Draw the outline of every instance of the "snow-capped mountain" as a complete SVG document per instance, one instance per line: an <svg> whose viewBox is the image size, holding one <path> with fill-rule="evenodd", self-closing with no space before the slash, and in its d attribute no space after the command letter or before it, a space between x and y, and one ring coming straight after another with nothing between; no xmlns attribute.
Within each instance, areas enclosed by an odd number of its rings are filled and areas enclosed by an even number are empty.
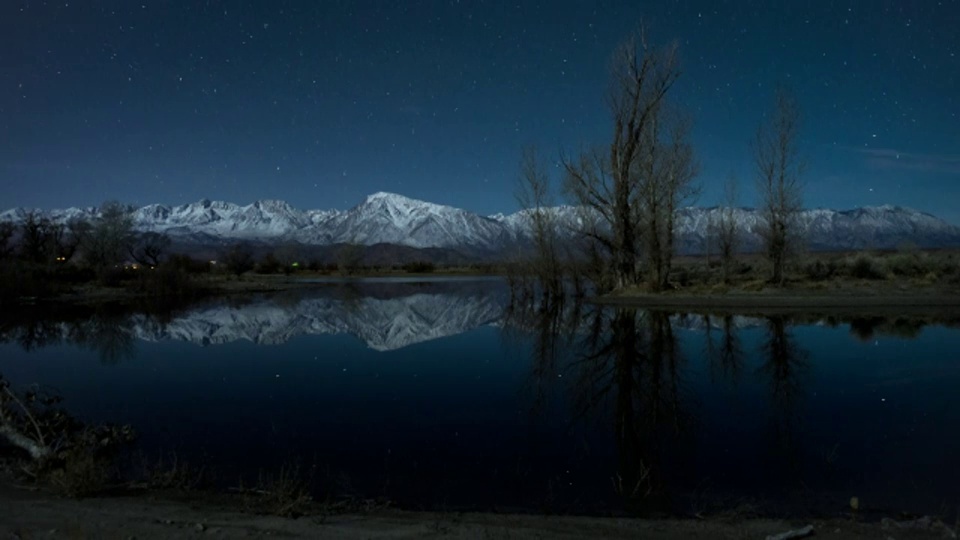
<svg viewBox="0 0 960 540"><path fill-rule="evenodd" d="M350 210L299 210L282 201L264 200L243 206L227 202L205 200L174 207L155 204L136 209L133 214L136 230L167 233L179 244L204 244L240 241L254 241L272 245L280 243L297 243L309 246L330 246L349 243L370 246L388 244L419 249L447 249L478 258L496 258L531 244L530 211L483 216L464 210L381 192L369 196ZM893 248L906 241L922 247L960 246L960 229L926 213L895 206L880 206L841 211L822 209L804 211L799 217L803 236L811 249L838 249ZM711 227L722 209L689 207L679 210L677 223L678 249L684 253L702 252L709 244ZM753 250L759 247L764 217L754 209L736 208L734 212L744 249ZM577 207L562 206L549 209L558 234L566 239L575 237L585 214ZM72 219L93 219L97 214L96 207L46 211L32 210L62 223ZM20 223L31 210L17 208L0 213L0 219Z"/></svg>
<svg viewBox="0 0 960 540"><path fill-rule="evenodd" d="M360 204L346 212L332 214L325 220L312 227L301 228L291 236L294 240L307 244L328 244L347 243L365 245L372 245L381 243L402 245L417 248L456 248L489 251L496 251L512 240L504 226L496 221L461 209L421 201L390 193L379 192L369 196Z"/></svg>

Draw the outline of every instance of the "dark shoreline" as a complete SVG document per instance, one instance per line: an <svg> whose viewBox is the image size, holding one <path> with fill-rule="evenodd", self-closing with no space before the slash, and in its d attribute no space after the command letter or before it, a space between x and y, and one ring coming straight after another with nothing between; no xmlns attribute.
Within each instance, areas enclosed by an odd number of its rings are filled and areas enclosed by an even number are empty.
<svg viewBox="0 0 960 540"><path fill-rule="evenodd" d="M819 313L836 315L849 314L876 314L891 315L954 314L960 317L960 294L935 294L926 293L869 295L837 294L833 296L790 293L786 292L753 294L747 293L738 293L726 295L644 294L620 295L610 295L593 298L590 302L609 306L648 309L685 311L699 313L750 314L798 314Z"/></svg>

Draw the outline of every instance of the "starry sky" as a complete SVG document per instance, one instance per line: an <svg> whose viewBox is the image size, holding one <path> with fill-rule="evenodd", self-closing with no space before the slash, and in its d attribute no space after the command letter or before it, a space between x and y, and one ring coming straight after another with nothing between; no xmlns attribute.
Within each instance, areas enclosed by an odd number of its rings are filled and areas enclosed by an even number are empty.
<svg viewBox="0 0 960 540"><path fill-rule="evenodd" d="M654 43L679 42L683 70L672 97L696 120L692 138L702 166L700 205L717 204L725 177L738 176L742 205L755 203L749 144L779 82L793 89L802 110L801 148L807 162L805 205L840 208L891 203L917 208L960 223L960 0L798 0L789 2L700 0L648 2L609 0L502 1L86 0L50 1L2 0L0 16L0 207L28 206L46 208L95 205L110 198L133 204L182 204L208 198L247 204L259 199L284 199L299 208L350 208L375 191L389 191L486 214L513 211L521 148L535 143L549 159L609 140L610 123L605 100L610 55L615 46L644 22Z"/></svg>

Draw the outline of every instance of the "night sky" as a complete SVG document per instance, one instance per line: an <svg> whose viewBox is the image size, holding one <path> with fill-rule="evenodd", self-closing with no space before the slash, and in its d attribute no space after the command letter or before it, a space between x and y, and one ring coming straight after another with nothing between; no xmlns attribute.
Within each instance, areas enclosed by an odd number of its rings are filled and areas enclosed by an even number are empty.
<svg viewBox="0 0 960 540"><path fill-rule="evenodd" d="M244 204L267 198L284 199L299 208L349 208L374 191L390 191L487 214L517 209L514 194L522 145L534 143L551 158L609 139L610 125L605 103L609 59L614 46L645 21L655 42L680 41L683 73L673 96L693 114L704 189L697 204L717 204L722 180L733 173L741 179L741 204L754 204L749 143L779 81L794 89L803 113L802 146L807 162L805 205L841 208L889 203L915 207L960 224L960 1L612 1L328 1L73 0L58 2L2 0L0 8L0 208L91 206L111 198L134 204L182 204L209 197Z"/></svg>

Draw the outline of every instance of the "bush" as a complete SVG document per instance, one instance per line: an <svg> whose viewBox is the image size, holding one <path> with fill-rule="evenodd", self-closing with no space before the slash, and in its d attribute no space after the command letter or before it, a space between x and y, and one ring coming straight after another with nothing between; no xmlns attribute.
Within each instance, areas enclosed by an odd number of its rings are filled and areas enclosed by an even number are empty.
<svg viewBox="0 0 960 540"><path fill-rule="evenodd" d="M899 254L889 257L886 262L888 268L894 274L900 276L917 276L923 274L923 262L917 256L909 254Z"/></svg>
<svg viewBox="0 0 960 540"><path fill-rule="evenodd" d="M266 254L257 266L257 272L261 274L272 274L279 273L281 269L281 264L273 254Z"/></svg>
<svg viewBox="0 0 960 540"><path fill-rule="evenodd" d="M860 254L855 258L850 267L850 275L855 278L862 279L885 279L885 274L884 269L881 262L873 257L865 254Z"/></svg>
<svg viewBox="0 0 960 540"><path fill-rule="evenodd" d="M179 254L171 255L164 266L169 266L190 274L202 274L211 273L210 262L195 259L187 255Z"/></svg>
<svg viewBox="0 0 960 540"><path fill-rule="evenodd" d="M201 289L186 270L172 264L165 264L151 270L145 269L140 271L139 279L137 280L135 290L150 297L166 299L187 299L194 298L200 295Z"/></svg>
<svg viewBox="0 0 960 540"><path fill-rule="evenodd" d="M829 279L837 273L837 266L834 261L824 262L818 259L803 266L803 272L810 280L817 281L821 281Z"/></svg>
<svg viewBox="0 0 960 540"><path fill-rule="evenodd" d="M404 271L411 273L431 273L435 271L435 266L432 262L422 261L418 261L414 262L408 263L403 266Z"/></svg>

